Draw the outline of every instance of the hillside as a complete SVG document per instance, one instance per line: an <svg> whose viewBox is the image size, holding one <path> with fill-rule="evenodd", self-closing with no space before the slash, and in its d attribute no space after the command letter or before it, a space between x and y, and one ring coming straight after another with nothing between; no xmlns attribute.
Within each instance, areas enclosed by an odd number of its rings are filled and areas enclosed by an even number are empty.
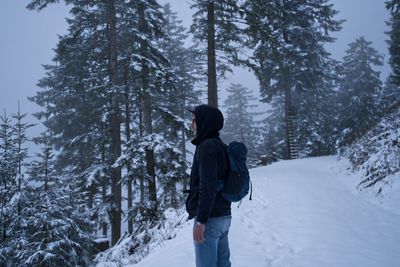
<svg viewBox="0 0 400 267"><path fill-rule="evenodd" d="M230 236L232 266L239 267L284 266L325 267L356 266L365 267L398 266L400 251L400 216L368 201L351 191L341 181L348 180L345 173L338 173L336 166L336 156L278 162L269 166L251 170L254 191L252 201L245 199L239 209L233 204L233 219ZM136 265L123 264L126 266L145 267L187 267L194 266L194 256L191 232L192 222L186 222L178 231L175 238L159 244L149 255ZM97 266L113 266L104 263ZM400 206L397 201L397 210Z"/></svg>
<svg viewBox="0 0 400 267"><path fill-rule="evenodd" d="M376 126L371 129L364 135L348 146L343 149L340 154L340 161L339 166L344 167L352 177L350 186L359 190L363 191L362 195L367 195L369 199L384 203L385 207L390 209L400 214L400 210L391 204L395 202L400 202L400 107L398 105L393 107L389 113L379 121Z"/></svg>

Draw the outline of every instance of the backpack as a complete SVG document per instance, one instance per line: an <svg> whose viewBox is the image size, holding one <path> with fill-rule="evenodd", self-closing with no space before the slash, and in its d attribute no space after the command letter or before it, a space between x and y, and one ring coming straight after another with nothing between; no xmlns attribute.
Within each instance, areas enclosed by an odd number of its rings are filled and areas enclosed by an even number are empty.
<svg viewBox="0 0 400 267"><path fill-rule="evenodd" d="M229 170L228 177L224 180L219 180L217 191L221 192L222 197L231 202L237 202L242 200L250 191L252 191L251 184L249 173L246 163L247 159L247 153L248 151L246 147L243 143L234 141L227 145L217 139L216 141L222 144L226 150L229 161ZM252 200L252 192L251 193L249 199Z"/></svg>

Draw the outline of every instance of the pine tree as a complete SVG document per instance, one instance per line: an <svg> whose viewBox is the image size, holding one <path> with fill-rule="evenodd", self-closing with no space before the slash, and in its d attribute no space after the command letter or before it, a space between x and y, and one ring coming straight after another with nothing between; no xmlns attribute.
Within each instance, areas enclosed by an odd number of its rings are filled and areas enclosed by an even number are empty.
<svg viewBox="0 0 400 267"><path fill-rule="evenodd" d="M121 19L118 20L118 55L120 72L124 94L125 110L124 115L126 139L125 143L126 147L121 156L122 160L117 163L122 167L126 167L128 175L124 179L128 188L128 223L129 231L133 232L132 219L135 215L135 211L146 213L146 218L139 216L142 220L157 221L158 214L157 185L157 169L156 160L157 156L153 149L155 140L153 135L155 131L153 124L157 107L156 101L159 95L162 100L166 80L169 79L168 61L159 46L160 39L164 38L162 28L164 20L160 5L155 1L132 1L128 2L116 1L116 12ZM133 207L133 195L132 182L135 176L139 182L140 200L139 207ZM132 162L136 162L144 165L133 166ZM142 156L146 161L136 159ZM136 153L136 149L145 153ZM138 144L145 147L138 148ZM150 205L144 205L144 201Z"/></svg>
<svg viewBox="0 0 400 267"><path fill-rule="evenodd" d="M380 73L372 68L376 66L381 66L383 63L383 57L371 46L372 42L366 41L362 36L350 44L343 59L342 70L342 75L339 88L340 116L338 123L340 131L342 131L343 144L344 144L363 134L379 116L379 110L377 106L377 101L382 85L380 79Z"/></svg>
<svg viewBox="0 0 400 267"><path fill-rule="evenodd" d="M247 64L253 69L260 83L260 91L264 101L268 101L280 92L284 92L285 102L285 120L286 158L295 157L295 141L298 137L295 132L297 108L293 99L298 91L312 91L316 89L319 82L330 75L326 71L330 61L329 54L324 48L324 44L334 40L328 33L340 30L341 22L333 19L337 12L327 0L279 1L247 0L244 6L246 13L246 20L248 25L246 32L250 38L247 44L255 51Z"/></svg>
<svg viewBox="0 0 400 267"><path fill-rule="evenodd" d="M338 103L337 99L338 75L339 62L333 61L326 66L326 72L328 76L318 82L317 87L312 91L300 91L295 93L294 101L297 108L297 117L298 149L300 157L319 156L330 155L336 153L336 141L338 136L337 121L337 117Z"/></svg>
<svg viewBox="0 0 400 267"><path fill-rule="evenodd" d="M73 17L68 20L69 26L69 33L61 37L56 50L55 65L45 66L48 75L38 83L44 90L31 99L45 108L44 112L37 114L39 119L44 119L44 124L53 134L51 138L51 144L62 151L57 157L56 168L59 173L63 173L69 177L72 189L81 193L79 197L82 202L91 197L94 190L100 184L92 179L87 184L84 180L93 177L90 170L107 169L102 173L107 173L114 183L113 197L109 206L111 211L112 240L116 242L120 235L120 201L118 188L120 184L119 167L110 168L118 157L118 132L119 124L115 122L117 117L115 90L115 81L110 81L110 75L114 78L115 74L111 72L109 61L111 57L109 23L110 25L109 3L94 1L87 3L77 2L71 2L71 13ZM39 9L45 7L34 0L29 7ZM102 159L100 157L102 149L106 150L106 157Z"/></svg>
<svg viewBox="0 0 400 267"><path fill-rule="evenodd" d="M226 142L237 141L242 142L247 146L248 150L249 158L255 158L258 152L257 145L259 130L256 126L255 117L258 113L250 111L257 106L253 104L256 99L252 94L251 90L239 84L232 84L227 90L229 94L227 98L224 102L227 114L222 134L223 138Z"/></svg>
<svg viewBox="0 0 400 267"><path fill-rule="evenodd" d="M118 61L117 59L118 55L117 40L117 28L116 21L117 17L115 0L108 0L106 6L107 22L108 64L108 71L109 85L111 93L111 101L112 111L110 127L111 125L111 134L112 158L115 163L121 155L121 124L120 103L121 93L119 88L120 84L119 77ZM122 196L122 187L121 166L113 164L111 182L111 194L112 198L111 213L111 242L113 245L117 243L121 236Z"/></svg>
<svg viewBox="0 0 400 267"><path fill-rule="evenodd" d="M27 157L28 149L29 148L23 147L29 140L26 134L27 129L35 125L33 124L24 123L23 121L26 117L29 114L23 113L21 113L20 109L20 105L18 101L18 112L12 115L12 116L16 122L14 127L15 139L17 151L16 150L17 155L18 175L17 179L18 181L18 190L21 191L22 182L24 181L22 170L22 168L26 166L25 165L24 161Z"/></svg>
<svg viewBox="0 0 400 267"><path fill-rule="evenodd" d="M80 199L89 198L89 207L97 187L100 186L99 181L91 180L87 184L84 178L90 178L93 170L104 169L103 173L110 174L111 195L109 209L113 244L119 239L121 224L121 166L114 164L120 156L120 105L119 76L117 58L115 14L116 4L112 1L93 1L89 2L73 1L68 1L71 6L71 12L72 18L67 20L69 24L69 33L61 37L56 50L55 65L45 66L48 75L38 83L44 90L31 99L45 108L44 112L37 114L38 118L44 119L44 125L52 131L51 144L62 151L57 158L56 169L60 172L68 173L75 190L82 192ZM54 1L32 1L28 8L40 10ZM100 159L104 149L106 157Z"/></svg>
<svg viewBox="0 0 400 267"><path fill-rule="evenodd" d="M389 36L389 40L387 40L389 47L389 52L390 56L389 61L392 71L387 80L380 95L380 107L384 110L395 104L400 102L400 36L400 2L397 0L392 0L390 1L386 1L386 7L390 12L391 17L387 24L391 29L387 33Z"/></svg>
<svg viewBox="0 0 400 267"><path fill-rule="evenodd" d="M22 213L27 198L26 189L26 182L23 171L28 164L24 161L27 157L27 148L24 147L28 140L26 136L26 130L33 125L22 122L27 114L21 114L19 104L18 105L18 112L11 117L16 121L13 126L11 120L5 115L1 117L2 123L1 127L2 129L0 136L0 152L1 160L0 167L1 187L0 192L1 206L0 215L1 219L0 230L1 235L0 250L0 263L9 264L10 266L14 263L8 259L15 258L11 255L15 252L15 248L12 244L24 242L26 234L24 233L25 223Z"/></svg>
<svg viewBox="0 0 400 267"><path fill-rule="evenodd" d="M193 23L190 30L197 42L206 43L206 50L202 53L207 55L207 68L208 90L208 104L218 107L217 80L217 72L223 77L225 72L230 70L229 64L238 64L238 53L241 42L241 31L238 25L241 19L240 7L238 1L232 0L195 0L191 8L196 9L193 18Z"/></svg>
<svg viewBox="0 0 400 267"><path fill-rule="evenodd" d="M38 145L42 145L42 151L36 155L36 159L30 164L30 176L43 187L42 189L36 188L37 189L45 192L49 191L50 185L54 185L57 180L54 165L55 161L54 160L54 155L50 143L50 138L49 134L45 131L40 137L34 138L34 142Z"/></svg>
<svg viewBox="0 0 400 267"><path fill-rule="evenodd" d="M160 50L152 44L163 38L162 27L164 20L160 5L155 0L150 1L137 1L133 2L138 15L138 30L141 34L139 41L139 50L138 54L141 59L137 63L140 67L140 87L141 107L143 118L143 126L144 134L140 144L145 145L146 171L146 179L149 199L148 200L149 205L147 210L148 220L154 223L159 220L159 211L157 195L156 162L156 158L154 149L157 142L157 138L154 134L153 123L154 116L153 111L155 101L155 97L159 92L158 90L170 74L166 70L167 60Z"/></svg>
<svg viewBox="0 0 400 267"><path fill-rule="evenodd" d="M70 205L73 203L64 187L62 180L56 174L54 167L54 163L52 150L49 144L49 139L47 134L43 134L40 138L35 138L35 143L42 146L42 152L37 154L37 159L32 162L28 171L31 183L26 186L23 191L24 196L20 204L21 210L19 216L20 224L19 228L14 225L13 232L13 239L8 240L5 245L8 249L0 250L1 254L10 260L6 263L12 266L54 266L58 265L67 266L88 265L90 258L90 251L91 247L90 238L87 234L90 230L91 225L87 218L87 214L76 206Z"/></svg>
<svg viewBox="0 0 400 267"><path fill-rule="evenodd" d="M186 146L185 119L189 114L185 108L198 101L201 92L195 89L195 85L198 80L197 76L201 69L201 65L195 61L197 50L193 47L186 48L184 45L188 37L185 28L181 25L182 21L178 20L176 12L172 11L170 5L166 3L164 10L165 23L163 29L165 37L160 41L160 48L165 56L169 61L169 70L173 76L163 84L164 92L161 98L156 98L157 113L160 118L155 120L161 123L155 123L155 130L161 134L165 141L169 143L171 147L180 148L178 154L176 149L165 151L167 154L159 157L159 161L165 173L170 178L164 180L167 188L165 194L170 200L168 201L172 206L177 207L183 199L182 190L177 191L177 187L182 188L186 188L188 179L186 157Z"/></svg>
<svg viewBox="0 0 400 267"><path fill-rule="evenodd" d="M297 114L295 124L296 137L294 140L297 145L298 157L304 157L330 155L336 153L336 141L339 135L337 127L337 113L338 107L337 94L338 80L337 76L338 62L332 61L326 68L326 72L331 74L318 82L317 88L311 91L307 90L293 92L293 103L296 108ZM286 151L284 135L285 129L285 98L283 93L272 98L271 103L272 109L267 117L263 122L265 126L263 133L264 138L265 155L267 162L273 161L286 158Z"/></svg>
<svg viewBox="0 0 400 267"><path fill-rule="evenodd" d="M400 93L399 86L395 84L394 79L393 81L393 76L389 76L386 81L382 88L382 89L379 94L379 99L378 104L379 108L382 112L383 113L385 112L392 107L399 103L400 97Z"/></svg>
<svg viewBox="0 0 400 267"><path fill-rule="evenodd" d="M5 109L3 114L0 118L0 168L0 214L1 218L0 229L0 238L1 242L5 242L10 234L10 224L13 219L15 210L13 206L10 207L9 203L18 191L17 175L18 167L17 146L16 148L12 127L13 127L11 119L7 115Z"/></svg>
<svg viewBox="0 0 400 267"><path fill-rule="evenodd" d="M389 62L392 68L391 80L395 85L400 86L400 0L391 0L385 2L387 8L390 12L391 17L388 23L387 23L391 28L388 33L390 39L387 42L389 46L389 50L390 56Z"/></svg>

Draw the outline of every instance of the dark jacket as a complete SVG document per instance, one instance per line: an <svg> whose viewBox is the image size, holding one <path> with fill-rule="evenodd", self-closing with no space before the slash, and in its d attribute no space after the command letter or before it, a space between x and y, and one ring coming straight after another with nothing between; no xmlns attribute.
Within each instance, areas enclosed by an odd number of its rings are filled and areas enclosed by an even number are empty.
<svg viewBox="0 0 400 267"><path fill-rule="evenodd" d="M223 126L223 117L221 112L216 108L206 105L196 106L193 112L195 116L197 128L197 133L196 137L192 142L196 147L190 179L190 191L186 203L186 207L190 220L196 216L198 222L205 223L209 217L215 217L231 215L231 203L223 198L220 193L216 191L217 183L218 179L226 179L228 172L228 159L224 146L213 139L220 140L219 133Z"/></svg>

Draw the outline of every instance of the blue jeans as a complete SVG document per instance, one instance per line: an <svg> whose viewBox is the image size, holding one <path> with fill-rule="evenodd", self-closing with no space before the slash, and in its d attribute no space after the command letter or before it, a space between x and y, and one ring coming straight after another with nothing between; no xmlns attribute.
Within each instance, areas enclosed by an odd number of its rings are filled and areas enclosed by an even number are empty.
<svg viewBox="0 0 400 267"><path fill-rule="evenodd" d="M205 241L201 243L194 242L196 258L196 267L231 267L230 256L230 252L229 247L228 236L229 228L231 224L231 216L223 216L221 217L214 217L208 219L205 225L205 230L204 235ZM196 225L196 218L194 222Z"/></svg>

